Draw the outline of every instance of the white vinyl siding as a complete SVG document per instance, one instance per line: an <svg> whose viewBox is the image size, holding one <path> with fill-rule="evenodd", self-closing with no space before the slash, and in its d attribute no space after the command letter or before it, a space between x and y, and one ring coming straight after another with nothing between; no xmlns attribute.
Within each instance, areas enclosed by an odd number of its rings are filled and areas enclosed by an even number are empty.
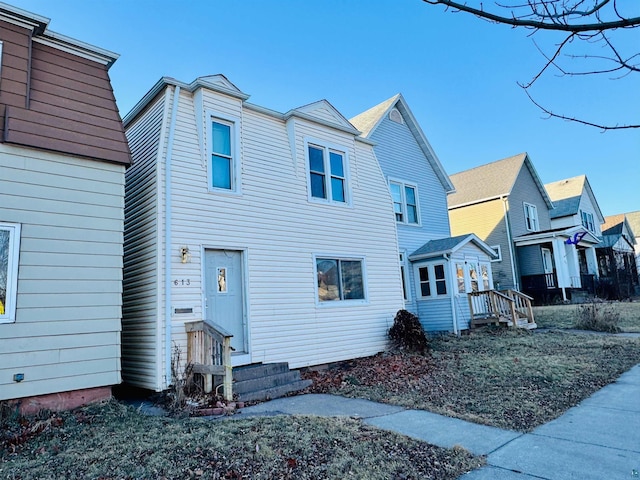
<svg viewBox="0 0 640 480"><path fill-rule="evenodd" d="M159 376L162 369L158 359L163 358L155 342L163 331L157 321L164 310L158 287L162 263L159 258L160 247L159 228L161 216L158 156L163 146L161 132L169 112L165 110L165 103L162 97L150 107L145 115L125 131L135 163L126 172L125 220L124 241L124 277L122 349L122 374L125 382L144 388L155 390L163 387L163 381Z"/></svg>
<svg viewBox="0 0 640 480"><path fill-rule="evenodd" d="M120 384L120 329L122 293L122 239L124 183L124 166L75 158L2 144L0 148L0 219L9 224L20 224L20 246L15 316L14 323L0 324L0 350L3 362L0 366L0 400L110 385ZM24 373L24 382L13 382L13 373Z"/></svg>
<svg viewBox="0 0 640 480"><path fill-rule="evenodd" d="M207 90L201 90L202 114L206 124L205 112L216 112L216 118L237 118L241 123L241 131L236 127L242 180L242 195L214 195L209 188L208 157L204 163L198 137L194 96L183 89L178 110L173 149L171 223L172 281L171 305L193 309L189 315L173 314L171 340L186 352L185 320L203 319L205 306L202 255L205 249L246 251L246 324L248 328L250 361L263 363L285 361L293 368L374 354L386 348L386 331L403 304L395 223L389 212L390 195L371 146L355 140L353 135L305 119L290 118L289 123L243 104L241 100ZM307 147L309 143L344 152L348 208L328 208L327 201L310 201ZM365 259L366 301L317 302L316 258ZM151 363L146 367L133 358L139 377L159 361L151 358L152 352L164 349L164 339L146 330L137 350ZM153 291L141 289L139 297L130 299L132 305L152 304L165 283L161 278ZM165 237L161 220L132 230L131 235ZM179 253L181 246L189 246L191 261L182 264ZM155 309L157 328L162 328L165 318ZM165 187L162 183L152 194L160 198ZM141 119L134 124L141 126L150 120ZM136 189L148 191L143 181ZM168 122L162 135L168 137ZM163 262L156 252L156 264ZM139 313L140 322L148 317Z"/></svg>

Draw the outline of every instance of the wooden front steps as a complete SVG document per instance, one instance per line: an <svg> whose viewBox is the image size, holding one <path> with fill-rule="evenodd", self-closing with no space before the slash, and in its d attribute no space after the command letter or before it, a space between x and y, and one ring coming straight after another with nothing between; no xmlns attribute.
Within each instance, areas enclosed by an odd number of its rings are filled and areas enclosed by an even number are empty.
<svg viewBox="0 0 640 480"><path fill-rule="evenodd" d="M239 401L244 402L266 400L281 397L289 393L299 391L311 385L312 380L301 380L299 371L289 369L288 363L284 363L256 364L233 368L233 391Z"/></svg>
<svg viewBox="0 0 640 480"><path fill-rule="evenodd" d="M489 324L528 329L533 329L537 328L534 318L531 302L532 298L520 292L513 290L498 291L494 290L471 292L468 296L471 318L470 327L473 328Z"/></svg>

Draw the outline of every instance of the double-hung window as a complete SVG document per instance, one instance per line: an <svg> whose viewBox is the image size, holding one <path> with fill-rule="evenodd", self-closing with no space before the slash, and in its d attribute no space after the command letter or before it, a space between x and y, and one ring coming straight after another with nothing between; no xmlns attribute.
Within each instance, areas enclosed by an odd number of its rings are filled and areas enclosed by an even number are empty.
<svg viewBox="0 0 640 480"><path fill-rule="evenodd" d="M446 275L446 264L438 263L436 264L432 264L422 265L417 267L417 279L419 286L419 294L421 298L436 298L442 296L446 296L448 291Z"/></svg>
<svg viewBox="0 0 640 480"><path fill-rule="evenodd" d="M323 258L317 257L316 262L317 286L318 300L321 302L332 301L355 300L365 300L364 268L362 259Z"/></svg>
<svg viewBox="0 0 640 480"><path fill-rule="evenodd" d="M527 230L532 231L539 231L539 224L538 219L537 208L535 205L524 203L524 208L525 222Z"/></svg>
<svg viewBox="0 0 640 480"><path fill-rule="evenodd" d="M592 232L595 232L594 215L591 213L580 210L581 214L582 224L586 229Z"/></svg>
<svg viewBox="0 0 640 480"><path fill-rule="evenodd" d="M15 321L15 317L17 290L18 259L19 255L20 224L12 224L0 223L0 323L11 323Z"/></svg>
<svg viewBox="0 0 640 480"><path fill-rule="evenodd" d="M310 192L312 198L325 200L332 203L342 204L347 203L347 185L346 162L346 152L330 147L309 143L307 147L309 171Z"/></svg>
<svg viewBox="0 0 640 480"><path fill-rule="evenodd" d="M229 121L216 118L211 118L211 162L210 187L215 190L230 191L238 191L238 172L235 143L235 123Z"/></svg>
<svg viewBox="0 0 640 480"><path fill-rule="evenodd" d="M410 185L394 180L389 180L389 186L393 201L395 217L397 222L402 223L417 225L419 224L419 219L417 187L414 185Z"/></svg>

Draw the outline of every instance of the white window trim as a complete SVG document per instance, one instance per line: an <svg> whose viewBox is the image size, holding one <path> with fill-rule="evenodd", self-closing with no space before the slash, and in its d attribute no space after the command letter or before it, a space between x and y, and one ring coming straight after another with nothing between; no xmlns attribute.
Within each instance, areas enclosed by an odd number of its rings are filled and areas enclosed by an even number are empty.
<svg viewBox="0 0 640 480"><path fill-rule="evenodd" d="M352 255L320 254L313 254L313 274L315 302L317 307L324 308L330 308L343 307L357 305L365 305L369 304L366 262L364 256ZM323 259L347 261L360 261L362 266L363 289L364 299L359 299L336 300L326 301L320 301L318 289L318 280L317 259Z"/></svg>
<svg viewBox="0 0 640 480"><path fill-rule="evenodd" d="M456 282L455 287L455 293L458 295L465 295L472 292L470 270L470 264L475 264L478 268L477 272L478 276L477 280L478 284L478 291L484 291L484 281L482 277L482 267L487 266L489 290L493 290L493 284L491 262L481 260L477 257L466 257L463 259L458 259L453 261L453 271ZM456 264L463 264L464 293L459 291Z"/></svg>
<svg viewBox="0 0 640 480"><path fill-rule="evenodd" d="M450 275L447 273L450 266L448 262L443 260L435 261L423 262L414 265L414 278L416 289L416 296L417 300L432 300L449 298L452 294L450 282ZM444 269L444 279L447 293L438 295L435 273L435 266L442 265ZM423 296L421 287L420 274L419 270L424 267L428 268L430 291L430 296Z"/></svg>
<svg viewBox="0 0 640 480"><path fill-rule="evenodd" d="M325 205L344 206L351 207L351 184L349 164L349 155L347 146L336 144L312 137L304 137L304 154L307 183L308 201ZM325 169L325 176L327 180L326 187L327 198L320 198L312 196L309 156L309 145L322 149L324 153L323 157ZM345 197L345 202L333 201L331 193L331 184L330 180L331 176L328 151L335 151L343 155L343 162L345 189L344 193Z"/></svg>
<svg viewBox="0 0 640 480"><path fill-rule="evenodd" d="M496 259L492 259L491 262L498 262L502 261L502 256L501 245L493 245L489 247L494 250L498 254L498 258Z"/></svg>
<svg viewBox="0 0 640 480"><path fill-rule="evenodd" d="M21 224L0 223L0 229L10 231L8 258L7 285L7 289L4 308L4 314L0 315L0 323L14 323L16 319L17 285L18 270L21 230Z"/></svg>
<svg viewBox="0 0 640 480"><path fill-rule="evenodd" d="M581 225L589 231L591 232L595 232L595 216L590 212L581 209L579 210L580 214L580 217ZM585 216L586 218L586 223L590 223L590 227L589 225L585 225Z"/></svg>
<svg viewBox="0 0 640 480"><path fill-rule="evenodd" d="M241 119L238 117L231 116L214 111L208 110L206 114L207 123L205 128L206 136L207 173L208 191L218 194L235 195L241 195L241 160L240 155L241 149L240 145ZM212 158L213 149L211 128L214 121L224 124L230 125L231 145L232 168L231 183L231 189L226 189L213 187L213 177Z"/></svg>
<svg viewBox="0 0 640 480"><path fill-rule="evenodd" d="M523 201L524 213L525 227L528 231L532 231L536 232L540 230L539 219L537 210L537 206ZM527 220L528 218L532 219L533 228L529 228ZM530 218L528 214L528 210L531 210L532 215Z"/></svg>
<svg viewBox="0 0 640 480"><path fill-rule="evenodd" d="M392 177L388 177L388 184L390 195L391 193L390 187L392 183L400 185L401 189L403 213L403 220L399 222L396 218L396 223L414 227L421 227L421 218L420 207L419 192L417 184L407 182L397 178ZM414 188L416 200L416 209L417 223L409 223L407 214L408 210L407 205L405 187ZM395 210L394 212L394 219L395 217ZM393 196L392 201L393 203Z"/></svg>

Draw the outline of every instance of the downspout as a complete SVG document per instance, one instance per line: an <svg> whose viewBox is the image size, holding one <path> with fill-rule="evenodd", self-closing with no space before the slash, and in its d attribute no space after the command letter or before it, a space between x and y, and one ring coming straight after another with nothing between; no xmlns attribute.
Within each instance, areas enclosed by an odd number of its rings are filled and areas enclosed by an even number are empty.
<svg viewBox="0 0 640 480"><path fill-rule="evenodd" d="M171 291L172 286L171 279L171 244L172 240L171 231L171 176L172 172L171 168L172 154L175 126L179 101L180 90L180 86L175 86L174 90L173 103L169 128L169 134L167 144L167 152L165 160L165 269L165 365L166 385L168 386L171 381L171 369L172 351L171 344L172 340L171 335L172 318L171 309L172 302Z"/></svg>
<svg viewBox="0 0 640 480"><path fill-rule="evenodd" d="M503 207L505 223L507 235L511 264L512 278L515 284L515 290L518 291L520 290L519 284L519 280L516 276L515 265L515 255L510 229L510 225L508 217L508 211L507 207L508 197L500 197L503 201Z"/></svg>
<svg viewBox="0 0 640 480"><path fill-rule="evenodd" d="M460 334L458 319L455 306L455 294L453 274L451 260L451 254L444 254L444 257L447 261L448 266L447 270L449 278L447 281L451 287L451 291L450 300L452 315L454 332L455 336Z"/></svg>

